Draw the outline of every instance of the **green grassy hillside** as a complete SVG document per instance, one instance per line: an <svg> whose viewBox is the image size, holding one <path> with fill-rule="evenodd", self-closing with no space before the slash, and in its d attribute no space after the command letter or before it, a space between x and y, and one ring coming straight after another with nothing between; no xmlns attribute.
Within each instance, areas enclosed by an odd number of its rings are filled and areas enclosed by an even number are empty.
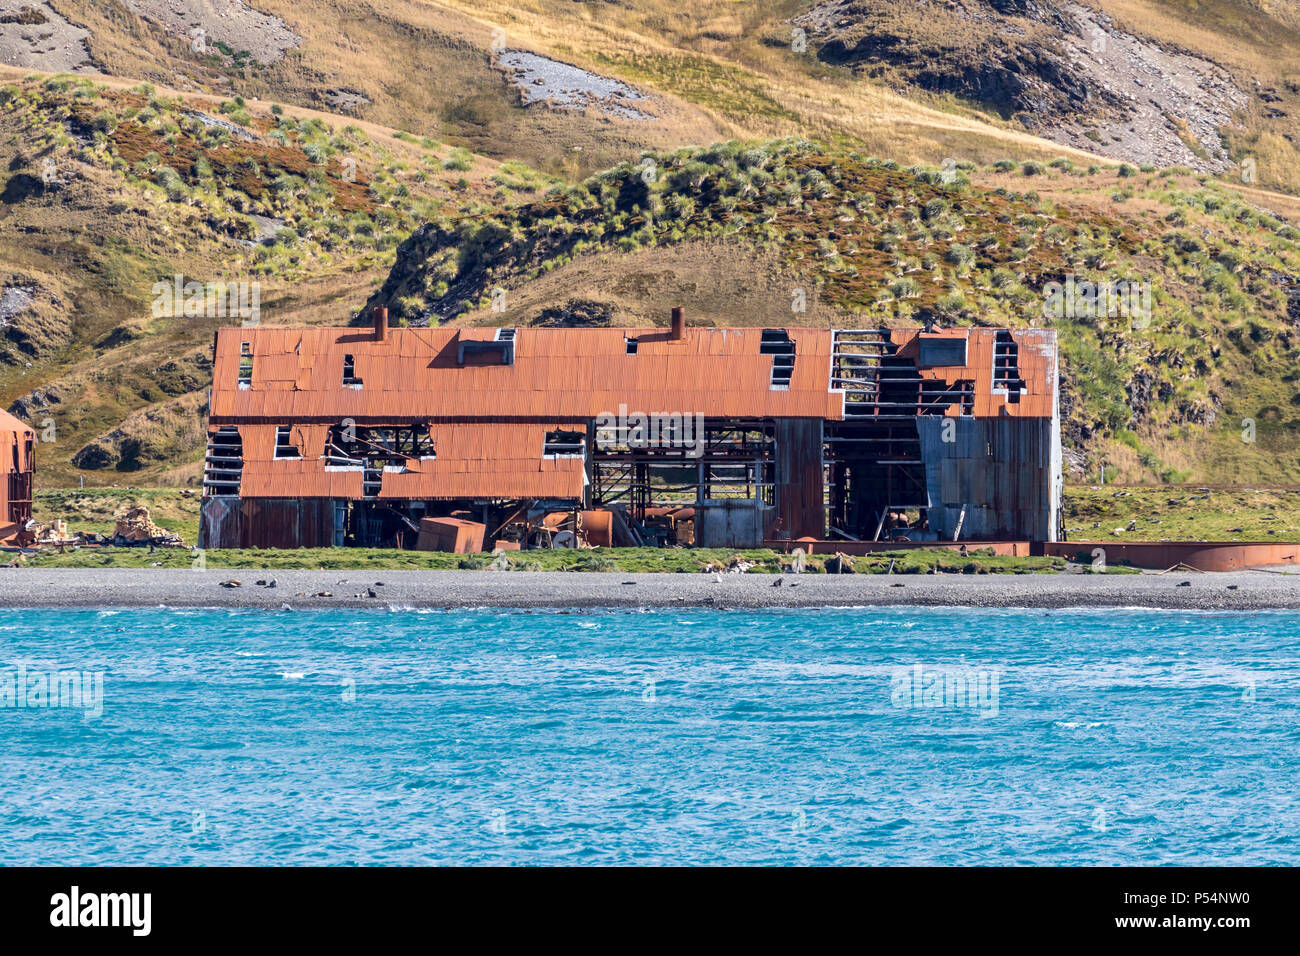
<svg viewBox="0 0 1300 956"><path fill-rule="evenodd" d="M363 302L393 263L396 246L419 222L450 207L491 202L550 181L527 170L497 165L460 148L273 104L161 92L146 84L119 88L74 77L30 78L0 86L0 176L0 291L17 306L0 316L0 403L39 428L41 485L125 483L124 478L185 482L197 476L203 441L212 335L216 327L255 320L264 324L338 323ZM160 302L155 286L173 288L178 281L208 292L243 282L250 308L236 314L234 301L194 310L191 293Z"/></svg>
<svg viewBox="0 0 1300 956"><path fill-rule="evenodd" d="M454 321L523 325L551 321L553 301L530 290L563 288L601 321L618 324L629 318L590 276L628 268L628 256L663 249L665 276L641 289L642 306L686 304L695 321L717 324L915 325L923 308L946 324L1051 325L1061 331L1066 442L1083 476L1109 466L1108 479L1286 482L1300 463L1300 242L1300 231L1283 219L1254 207L1244 195L1188 171L1006 162L991 167L913 168L803 141L783 140L656 153L489 217L433 220L417 229L399 250L394 268L376 296L404 320L420 323ZM1150 290L1151 314L1077 308L1074 315L1044 315L1049 285L1070 278L1097 283L1134 282ZM694 308L690 288L741 291L753 281L749 261L733 254L734 246L767 256L788 281L771 284L768 307L756 315ZM669 304L663 289L686 290ZM506 290L491 309L491 292ZM817 313L799 310L815 300Z"/></svg>

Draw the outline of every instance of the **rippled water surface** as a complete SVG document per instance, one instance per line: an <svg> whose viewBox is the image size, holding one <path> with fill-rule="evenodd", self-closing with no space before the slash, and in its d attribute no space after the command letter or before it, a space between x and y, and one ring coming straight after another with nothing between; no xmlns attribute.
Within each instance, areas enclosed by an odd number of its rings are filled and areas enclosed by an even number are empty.
<svg viewBox="0 0 1300 956"><path fill-rule="evenodd" d="M132 610L0 612L0 824L6 863L393 864L466 863L1300 864L1300 614L1120 610L1040 611L895 608L779 611L509 612ZM38 707L44 674L102 673L102 702L62 695L67 707Z"/></svg>

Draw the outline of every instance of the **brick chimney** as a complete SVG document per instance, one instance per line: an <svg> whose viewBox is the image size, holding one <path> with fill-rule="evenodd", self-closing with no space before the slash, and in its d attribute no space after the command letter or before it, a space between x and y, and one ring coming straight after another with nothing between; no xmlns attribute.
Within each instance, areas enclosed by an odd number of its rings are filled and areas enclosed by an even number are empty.
<svg viewBox="0 0 1300 956"><path fill-rule="evenodd" d="M386 341L388 328L388 310L386 306L376 306L373 310L373 314L375 334L376 341L382 342Z"/></svg>
<svg viewBox="0 0 1300 956"><path fill-rule="evenodd" d="M684 309L679 306L672 308L671 315L671 323L670 340L680 340L684 338L685 322Z"/></svg>

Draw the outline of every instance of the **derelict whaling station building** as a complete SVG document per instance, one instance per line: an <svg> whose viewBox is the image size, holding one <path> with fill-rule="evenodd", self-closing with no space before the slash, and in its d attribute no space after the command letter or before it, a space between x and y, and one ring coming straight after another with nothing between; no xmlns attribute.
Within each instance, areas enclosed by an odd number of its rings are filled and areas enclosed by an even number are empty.
<svg viewBox="0 0 1300 956"><path fill-rule="evenodd" d="M540 515L610 510L643 532L665 513L691 516L695 545L748 546L799 539L878 540L897 514L910 513L916 540L1053 541L1059 539L1062 485L1056 332L1051 330L974 328L866 330L688 327L679 308L668 328L389 328L385 309L366 327L224 328L216 332L200 547L411 546L421 518L456 515L483 522L491 537Z"/></svg>

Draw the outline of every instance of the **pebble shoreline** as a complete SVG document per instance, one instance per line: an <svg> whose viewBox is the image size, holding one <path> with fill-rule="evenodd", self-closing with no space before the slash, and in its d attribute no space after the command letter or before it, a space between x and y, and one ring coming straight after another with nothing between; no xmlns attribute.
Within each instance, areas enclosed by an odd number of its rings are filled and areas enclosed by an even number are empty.
<svg viewBox="0 0 1300 956"><path fill-rule="evenodd" d="M1025 575L789 575L763 575L651 574L550 572L301 570L64 569L0 569L0 608L158 607L301 608L337 607L502 608L619 608L670 607L760 608L891 605L1049 608L1084 607L1136 607L1233 610L1300 609L1300 573L1253 571L1211 574L1184 572L1132 575L1029 574ZM257 580L276 581L276 587L256 585ZM222 586L233 579L242 582L238 588Z"/></svg>

